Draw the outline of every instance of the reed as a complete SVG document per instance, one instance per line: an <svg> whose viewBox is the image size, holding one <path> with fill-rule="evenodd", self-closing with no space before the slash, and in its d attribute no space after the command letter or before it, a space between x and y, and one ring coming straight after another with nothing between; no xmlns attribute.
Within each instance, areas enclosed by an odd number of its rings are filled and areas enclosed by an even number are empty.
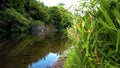
<svg viewBox="0 0 120 68"><path fill-rule="evenodd" d="M119 59L120 53L120 16L120 1L118 0L94 0L89 3L90 5L86 8L89 8L89 10L85 12L85 14L84 16L76 15L73 17L73 21L72 28L69 28L67 32L68 32L68 36L74 41L74 48L69 52L67 57L68 57L65 63L64 67L67 68L119 68L120 66L120 57ZM83 5L83 7L85 7L87 6ZM96 9L95 7L97 7L97 11ZM87 2L83 3L85 4Z"/></svg>

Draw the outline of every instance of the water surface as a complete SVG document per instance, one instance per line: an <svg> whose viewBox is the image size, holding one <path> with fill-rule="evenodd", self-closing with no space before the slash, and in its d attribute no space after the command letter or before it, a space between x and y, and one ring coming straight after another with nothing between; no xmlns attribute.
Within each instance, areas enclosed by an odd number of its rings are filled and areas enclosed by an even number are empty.
<svg viewBox="0 0 120 68"><path fill-rule="evenodd" d="M67 47L66 48L65 44L67 40L67 39L62 37L61 35L54 33L49 34L39 33L40 34L33 33L33 35L27 34L1 34L0 37L0 68L46 68L50 66L52 66L53 62L57 61L60 55L65 51Z"/></svg>

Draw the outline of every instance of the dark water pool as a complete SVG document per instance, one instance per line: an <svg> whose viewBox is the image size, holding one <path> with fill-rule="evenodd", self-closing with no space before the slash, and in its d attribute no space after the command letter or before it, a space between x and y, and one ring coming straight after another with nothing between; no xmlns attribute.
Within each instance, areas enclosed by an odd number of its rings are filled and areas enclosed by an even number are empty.
<svg viewBox="0 0 120 68"><path fill-rule="evenodd" d="M67 39L62 37L61 35L57 34L53 34L55 33L47 35L44 34L40 35L36 34L32 35L26 34L0 34L0 68L46 68L52 66L52 64L56 61L57 61L61 54L65 51L67 47L65 45L67 41Z"/></svg>

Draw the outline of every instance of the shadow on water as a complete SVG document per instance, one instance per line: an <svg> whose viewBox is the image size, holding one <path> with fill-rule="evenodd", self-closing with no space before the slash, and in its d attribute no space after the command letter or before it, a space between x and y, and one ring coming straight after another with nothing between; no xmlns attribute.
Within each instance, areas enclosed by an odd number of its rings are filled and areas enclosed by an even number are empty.
<svg viewBox="0 0 120 68"><path fill-rule="evenodd" d="M62 37L58 34L54 33L44 35L46 34L42 34L41 36L41 33L39 34L30 35L26 34L1 34L0 37L0 68L47 68L47 67L52 65L52 63L56 61L56 59L57 61L62 52L66 50L67 46L65 46L65 44L67 41L67 39Z"/></svg>

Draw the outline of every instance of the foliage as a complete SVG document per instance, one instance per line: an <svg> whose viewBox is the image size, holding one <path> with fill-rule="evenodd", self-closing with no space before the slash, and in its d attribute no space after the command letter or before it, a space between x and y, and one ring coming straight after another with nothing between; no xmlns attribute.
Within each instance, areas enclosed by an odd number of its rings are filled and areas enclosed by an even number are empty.
<svg viewBox="0 0 120 68"><path fill-rule="evenodd" d="M33 0L26 0L25 8L26 12L28 12L32 18L36 20L40 20L44 22L48 22L49 16L48 11L46 11L47 9L46 5L45 7L43 3Z"/></svg>
<svg viewBox="0 0 120 68"><path fill-rule="evenodd" d="M55 25L58 30L65 29L67 28L65 27L69 27L71 24L71 18L70 20L71 16L69 15L73 15L69 12L67 11L69 10L64 9L63 6L57 6L59 7L53 6L55 7L50 7L49 10L50 17L49 22L50 23L54 25L54 27Z"/></svg>
<svg viewBox="0 0 120 68"><path fill-rule="evenodd" d="M19 28L20 26L22 27L23 26L23 27L28 27L31 22L27 19L21 13L19 13L14 9L12 8L6 9L4 12L3 11L1 11L0 15L2 21L4 21L5 25L4 25L5 26L4 29L6 29L8 32L10 29L12 29L12 28ZM21 26L21 25L23 25Z"/></svg>
<svg viewBox="0 0 120 68"><path fill-rule="evenodd" d="M90 2L91 6L89 6L90 9L93 8L93 3L97 3L94 6L98 6L98 10L93 10L93 9L84 13L86 14L82 17L77 15L74 17L73 18L74 21L73 22L72 28L68 29L68 31L69 37L75 41L74 47L68 55L67 61L65 63L65 68L119 68L120 66L120 58L119 60L120 52L120 46L119 48L120 42L120 20L119 16L120 14L119 9L120 11L119 5L120 1L118 0L113 1L113 0L95 0L92 2Z"/></svg>
<svg viewBox="0 0 120 68"><path fill-rule="evenodd" d="M50 7L49 10L50 14L50 18L52 18L48 21L54 25L56 25L57 28L60 28L57 26L60 26L61 19L62 19L61 15L59 11L59 8L57 7Z"/></svg>
<svg viewBox="0 0 120 68"><path fill-rule="evenodd" d="M9 31L22 31L26 30L26 31L32 27L34 25L38 25L38 24L40 25L44 23L45 24L50 24L54 26L58 29L61 30L59 29L63 29L63 26L67 27L69 26L65 24L67 22L68 24L69 21L67 16L65 17L67 20L62 21L64 17L64 15L65 15L63 10L65 10L65 13L70 13L62 7L63 8L59 8L59 6L54 7L50 7L46 6L41 2L39 2L36 0L1 0L0 7L1 11L0 9L0 31L3 31L1 32L6 31L6 32ZM61 22L66 22L63 25L63 23L61 25Z"/></svg>

